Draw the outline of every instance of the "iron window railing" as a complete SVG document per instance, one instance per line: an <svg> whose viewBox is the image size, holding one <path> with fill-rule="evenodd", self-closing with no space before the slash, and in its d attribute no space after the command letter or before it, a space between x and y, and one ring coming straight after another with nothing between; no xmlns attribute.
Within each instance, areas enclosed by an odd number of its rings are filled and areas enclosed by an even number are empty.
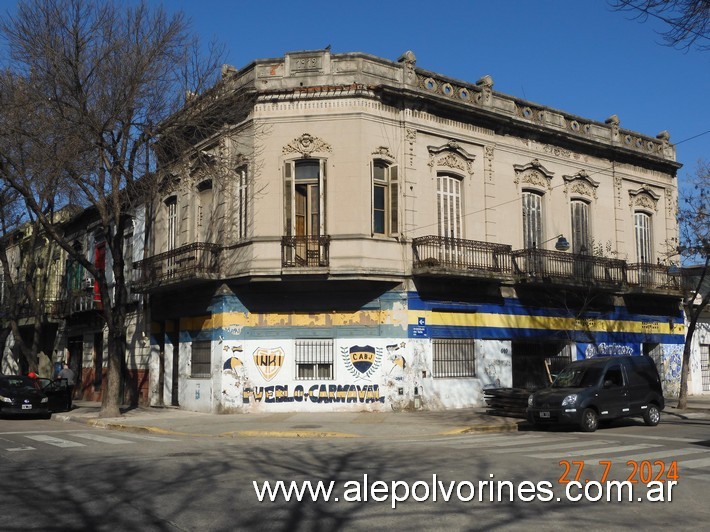
<svg viewBox="0 0 710 532"><path fill-rule="evenodd" d="M192 341L191 358L191 377L196 378L208 378L211 374L211 341L208 340Z"/></svg>
<svg viewBox="0 0 710 532"><path fill-rule="evenodd" d="M433 339L433 378L451 378L472 377L476 377L475 350L474 341L471 339Z"/></svg>
<svg viewBox="0 0 710 532"><path fill-rule="evenodd" d="M286 236L282 237L282 267L327 267L329 264L329 252L330 236L326 235L320 236Z"/></svg>
<svg viewBox="0 0 710 532"><path fill-rule="evenodd" d="M334 359L334 339L296 339L295 345L296 379L303 380L332 380L334 377L333 367Z"/></svg>

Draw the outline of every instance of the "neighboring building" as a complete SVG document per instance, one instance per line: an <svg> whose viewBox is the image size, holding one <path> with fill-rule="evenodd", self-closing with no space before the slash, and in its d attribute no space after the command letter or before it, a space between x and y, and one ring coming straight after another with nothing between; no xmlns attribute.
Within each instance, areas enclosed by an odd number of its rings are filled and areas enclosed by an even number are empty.
<svg viewBox="0 0 710 532"><path fill-rule="evenodd" d="M693 335L691 347L691 360L688 384L688 395L710 395L710 308L706 307L700 315ZM683 268L683 277L690 296L685 301L686 306L695 306L699 304L703 297L707 295L710 290L710 275L706 272L702 285L699 286L701 275L705 265Z"/></svg>
<svg viewBox="0 0 710 532"><path fill-rule="evenodd" d="M360 53L336 54L320 50L285 54L283 58L256 61L240 70L225 66L221 82L196 102L225 108L225 123L188 153L176 154L163 147L164 190L150 210L148 256L137 264L139 277L136 289L148 294L151 329L151 401L211 412L311 410L440 409L480 405L485 387L542 385L565 361L600 353L651 355L662 370L667 394L677 393L677 375L684 336L680 289L663 262L666 250L676 247L677 161L667 132L653 138L622 129L615 115L603 124L495 92L490 76L470 84L417 68L411 51L396 63Z"/></svg>

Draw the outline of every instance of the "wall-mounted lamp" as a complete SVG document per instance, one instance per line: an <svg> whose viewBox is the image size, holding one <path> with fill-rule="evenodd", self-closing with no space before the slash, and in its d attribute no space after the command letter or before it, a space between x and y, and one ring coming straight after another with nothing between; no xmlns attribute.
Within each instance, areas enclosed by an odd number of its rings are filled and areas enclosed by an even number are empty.
<svg viewBox="0 0 710 532"><path fill-rule="evenodd" d="M570 246L568 241L563 234L559 234L541 243L541 246L556 239L557 241L555 244L555 249L559 251L565 251L569 250Z"/></svg>

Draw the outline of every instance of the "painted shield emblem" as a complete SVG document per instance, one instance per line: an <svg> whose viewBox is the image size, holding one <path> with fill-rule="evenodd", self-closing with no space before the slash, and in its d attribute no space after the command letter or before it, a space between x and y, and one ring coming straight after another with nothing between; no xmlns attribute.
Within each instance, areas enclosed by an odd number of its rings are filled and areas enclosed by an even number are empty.
<svg viewBox="0 0 710 532"><path fill-rule="evenodd" d="M349 353L349 357L352 364L360 373L365 374L369 371L375 361L376 355L375 347L370 346L351 346Z"/></svg>
<svg viewBox="0 0 710 532"><path fill-rule="evenodd" d="M262 348L258 348L253 354L253 359L255 364L265 380L269 381L278 373L282 366L285 356L283 349L279 347L270 349Z"/></svg>

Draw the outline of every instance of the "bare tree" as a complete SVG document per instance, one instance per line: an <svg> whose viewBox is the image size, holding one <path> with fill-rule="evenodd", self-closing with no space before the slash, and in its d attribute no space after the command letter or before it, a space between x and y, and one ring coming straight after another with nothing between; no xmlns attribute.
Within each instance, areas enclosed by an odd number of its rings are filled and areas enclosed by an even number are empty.
<svg viewBox="0 0 710 532"><path fill-rule="evenodd" d="M649 17L657 18L668 26L668 30L662 33L665 42L669 45L688 49L694 46L701 51L706 51L710 49L710 0L609 0L614 9L631 13L633 17L644 21Z"/></svg>
<svg viewBox="0 0 710 532"><path fill-rule="evenodd" d="M693 275L684 275L685 299L684 308L688 325L684 347L682 362L680 390L678 408L683 409L687 408L688 382L693 338L699 318L710 302L710 161L700 162L693 180L689 187L682 195L679 207L680 247L681 254L687 261L701 264L701 266L684 270Z"/></svg>
<svg viewBox="0 0 710 532"><path fill-rule="evenodd" d="M22 133L34 146L37 163L22 176L11 173L2 177L20 194L47 234L93 277L101 296L101 310L108 332L107 352L108 358L107 383L100 414L105 417L119 415L121 369L126 349L125 327L128 295L124 269L123 243L126 224L136 205L143 204L158 187L158 175L151 160L151 146L161 134L160 124L186 104L185 95L198 93L213 83L220 52L213 46L204 57L182 14L169 15L161 8L150 9L144 2L129 6L95 0L30 0L19 3L15 15L9 15L0 22L0 31L8 42L10 72L30 89L23 94L45 121L40 131L28 125L22 127ZM66 197L74 204L95 210L101 234L112 259L113 290L109 290L106 271L98 267L59 230L37 199L46 180L35 180L35 174L54 177L52 182L66 190ZM1 154L9 164L17 164L10 154Z"/></svg>

